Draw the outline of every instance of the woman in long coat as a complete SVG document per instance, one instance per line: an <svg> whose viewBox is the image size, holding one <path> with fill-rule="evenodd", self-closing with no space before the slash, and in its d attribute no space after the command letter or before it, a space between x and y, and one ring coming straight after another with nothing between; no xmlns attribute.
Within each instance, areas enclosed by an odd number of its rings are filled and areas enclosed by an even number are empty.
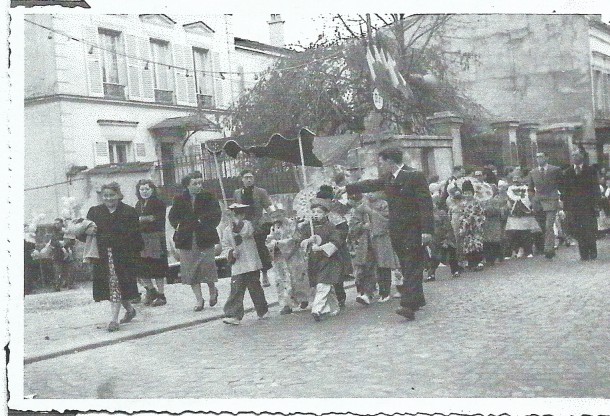
<svg viewBox="0 0 610 416"><path fill-rule="evenodd" d="M161 306L167 303L164 291L164 279L167 275L168 269L168 260L165 227L166 206L164 202L158 198L156 185L150 179L141 179L136 186L136 195L138 199L135 208L139 215L140 230L146 247L141 253L141 260L140 277L146 289L144 305ZM157 287L153 286L152 279L155 279Z"/></svg>
<svg viewBox="0 0 610 416"><path fill-rule="evenodd" d="M125 308L126 312L120 323L130 322L136 316L136 311L129 300L139 297L136 279L140 257L140 252L145 246L139 230L138 214L134 208L121 202L123 197L119 185L115 182L101 186L102 204L91 207L86 217L95 223L95 227L90 227L89 231L96 234L99 259L93 263L93 296L95 301L110 300L111 304L112 319L108 326L108 330L112 332L119 329L118 317L121 305Z"/></svg>
<svg viewBox="0 0 610 416"><path fill-rule="evenodd" d="M215 245L220 242L217 230L222 215L218 199L210 192L203 189L203 178L201 172L193 172L185 177L181 182L185 189L182 194L174 198L173 203L168 215L169 222L175 230L173 238L176 247L179 251L180 261L180 274L182 283L190 285L196 298L197 304L194 309L196 312L204 309L204 301L201 289L201 283L206 283L209 289L210 299L210 306L215 306L218 300L218 290L215 285L218 279L214 251Z"/></svg>

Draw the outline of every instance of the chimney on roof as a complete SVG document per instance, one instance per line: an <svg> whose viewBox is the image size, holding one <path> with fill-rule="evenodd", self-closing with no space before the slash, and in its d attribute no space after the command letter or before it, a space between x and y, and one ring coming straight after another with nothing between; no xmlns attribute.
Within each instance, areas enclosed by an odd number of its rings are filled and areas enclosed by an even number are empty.
<svg viewBox="0 0 610 416"><path fill-rule="evenodd" d="M284 29L284 25L285 21L282 20L280 14L271 14L271 18L268 22L269 26L270 38L270 44L274 46L281 47L285 47Z"/></svg>

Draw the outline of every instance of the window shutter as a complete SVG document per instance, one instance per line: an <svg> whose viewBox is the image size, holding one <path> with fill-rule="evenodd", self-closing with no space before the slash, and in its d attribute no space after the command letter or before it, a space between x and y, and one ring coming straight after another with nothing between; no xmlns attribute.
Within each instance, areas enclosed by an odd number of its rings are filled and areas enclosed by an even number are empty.
<svg viewBox="0 0 610 416"><path fill-rule="evenodd" d="M214 89L215 103L217 108L225 108L224 92L223 85L224 81L221 76L220 72L221 72L220 58L219 53L213 52L213 73L212 75L214 80Z"/></svg>
<svg viewBox="0 0 610 416"><path fill-rule="evenodd" d="M85 58L88 81L88 87L89 95L99 97L104 97L103 78L101 56L99 45L99 35L97 27L84 27L84 36L85 42L83 43L84 47Z"/></svg>
<svg viewBox="0 0 610 416"><path fill-rule="evenodd" d="M139 62L142 68L141 75L142 73L141 80L142 80L141 87L141 99L144 101L155 101L153 74L153 65L150 61L151 57L150 44L149 40L145 38L138 38L140 57L144 60Z"/></svg>
<svg viewBox="0 0 610 416"><path fill-rule="evenodd" d="M136 151L136 158L145 158L146 156L146 148L145 143L135 143Z"/></svg>
<svg viewBox="0 0 610 416"><path fill-rule="evenodd" d="M189 105L197 105L196 89L195 80L196 74L194 73L193 56L193 49L189 46L184 46L184 54L185 68L188 70L186 80L186 100Z"/></svg>
<svg viewBox="0 0 610 416"><path fill-rule="evenodd" d="M188 105L187 92L187 85L185 65L184 49L184 45L172 44L173 55L175 68L174 69L174 74L176 82L176 87L175 91L177 104L182 105Z"/></svg>
<svg viewBox="0 0 610 416"><path fill-rule="evenodd" d="M108 145L108 141L101 141L99 142L95 142L94 147L94 156L96 166L109 164L110 162Z"/></svg>
<svg viewBox="0 0 610 416"><path fill-rule="evenodd" d="M128 89L128 94L130 99L140 99L141 95L141 75L142 69L141 62L137 59L139 56L138 49L138 41L136 37L132 35L125 35L125 43L127 67Z"/></svg>

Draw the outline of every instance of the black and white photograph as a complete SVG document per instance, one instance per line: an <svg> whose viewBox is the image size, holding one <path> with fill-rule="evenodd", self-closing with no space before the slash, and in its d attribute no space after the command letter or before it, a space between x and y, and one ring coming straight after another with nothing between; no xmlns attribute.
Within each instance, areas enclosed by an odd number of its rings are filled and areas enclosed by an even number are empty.
<svg viewBox="0 0 610 416"><path fill-rule="evenodd" d="M13 1L10 16L6 166L7 298L8 407L15 410L181 411L202 410L382 413L601 414L610 412L610 9L602 2L547 2L496 7L477 2L450 7L435 1L305 5L237 3L225 8L192 1L87 1L61 7Z"/></svg>

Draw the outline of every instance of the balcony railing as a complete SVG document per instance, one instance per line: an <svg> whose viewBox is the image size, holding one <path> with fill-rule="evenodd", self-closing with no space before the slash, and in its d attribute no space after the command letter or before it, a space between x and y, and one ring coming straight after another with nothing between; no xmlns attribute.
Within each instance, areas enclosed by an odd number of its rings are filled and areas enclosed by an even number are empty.
<svg viewBox="0 0 610 416"><path fill-rule="evenodd" d="M175 96L173 91L155 89L155 101L159 103L170 104L175 104Z"/></svg>
<svg viewBox="0 0 610 416"><path fill-rule="evenodd" d="M103 83L104 93L104 97L113 99L124 100L126 99L125 92L125 87L124 85L108 83Z"/></svg>

